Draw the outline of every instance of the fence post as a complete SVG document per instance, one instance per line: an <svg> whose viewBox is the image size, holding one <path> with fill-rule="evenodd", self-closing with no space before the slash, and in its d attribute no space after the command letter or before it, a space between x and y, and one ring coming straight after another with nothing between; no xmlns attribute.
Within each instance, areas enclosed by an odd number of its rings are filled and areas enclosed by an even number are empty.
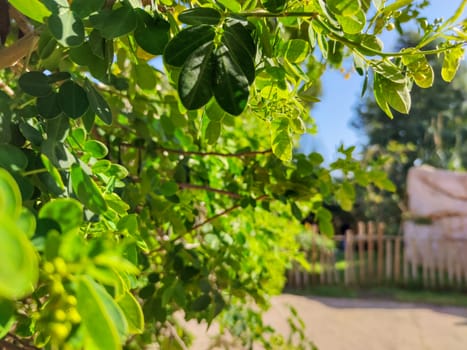
<svg viewBox="0 0 467 350"><path fill-rule="evenodd" d="M391 280L392 274L392 260L391 262L392 256L392 237L385 237L386 243L386 268L386 279L387 281Z"/></svg>
<svg viewBox="0 0 467 350"><path fill-rule="evenodd" d="M365 230L365 225L363 222L359 222L358 225L358 233L356 237L357 238L358 246L358 261L359 281L362 285L365 281L366 270L364 252Z"/></svg>
<svg viewBox="0 0 467 350"><path fill-rule="evenodd" d="M368 274L371 280L372 279L374 278L374 226L374 222L369 221L367 225L368 229L367 230L368 236L367 241L368 239Z"/></svg>
<svg viewBox="0 0 467 350"><path fill-rule="evenodd" d="M312 237L311 244L311 264L310 268L311 272L310 281L311 279L311 284L313 284L318 281L316 281L316 266L317 256L316 237L317 229L313 230L314 234L315 233Z"/></svg>
<svg viewBox="0 0 467 350"><path fill-rule="evenodd" d="M351 230L347 230L346 232L345 239L345 261L346 265L345 276L345 285L349 285L353 283L354 273L353 268L354 270L353 255L353 234Z"/></svg>
<svg viewBox="0 0 467 350"><path fill-rule="evenodd" d="M401 253L401 237L397 236L395 240L395 244L394 261L394 279L397 284L399 281L400 273Z"/></svg>
<svg viewBox="0 0 467 350"><path fill-rule="evenodd" d="M377 271L378 281L382 282L383 276L383 264L384 250L383 241L384 227L384 223L379 222L377 228Z"/></svg>

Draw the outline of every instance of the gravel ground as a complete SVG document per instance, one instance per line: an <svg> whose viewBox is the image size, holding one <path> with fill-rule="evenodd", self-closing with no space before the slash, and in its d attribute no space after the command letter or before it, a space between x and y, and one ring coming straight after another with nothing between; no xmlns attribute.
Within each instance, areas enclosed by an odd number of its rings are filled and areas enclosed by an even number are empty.
<svg viewBox="0 0 467 350"><path fill-rule="evenodd" d="M463 350L467 350L467 308L433 306L389 301L296 296L287 293L272 299L272 308L266 315L266 321L284 334L288 331L287 320L288 314L287 303L296 308L307 326L306 335L322 350ZM215 328L206 332L205 326L190 323L189 328L198 337L191 349L198 350L209 350L209 336L215 333Z"/></svg>

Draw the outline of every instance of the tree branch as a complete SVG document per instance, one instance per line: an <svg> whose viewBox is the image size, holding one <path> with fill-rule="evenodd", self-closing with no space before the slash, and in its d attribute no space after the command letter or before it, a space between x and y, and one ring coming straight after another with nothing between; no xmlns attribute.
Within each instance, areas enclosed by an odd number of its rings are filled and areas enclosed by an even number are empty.
<svg viewBox="0 0 467 350"><path fill-rule="evenodd" d="M34 32L29 32L10 46L0 49L0 70L9 67L14 66L16 62L23 58L27 56L33 51L37 45L39 38Z"/></svg>
<svg viewBox="0 0 467 350"><path fill-rule="evenodd" d="M211 222L234 211L242 206L240 203L238 203L216 214L193 226L185 232L176 236L176 237L173 238L168 242L172 243L178 240L184 236L186 234L192 231L194 231ZM164 249L162 246L158 248L153 250L152 250L147 253L147 255L151 255L160 251ZM257 201L261 201L266 200L270 198L268 195L262 195L255 199Z"/></svg>
<svg viewBox="0 0 467 350"><path fill-rule="evenodd" d="M163 151L169 153L178 154L186 156L194 155L203 156L212 156L231 157L235 157L239 158L244 157L253 157L257 155L262 155L272 153L272 149L269 149L261 151L246 151L235 153L208 152L194 151L187 151L174 149L164 148L166 147L157 146L157 150Z"/></svg>
<svg viewBox="0 0 467 350"><path fill-rule="evenodd" d="M190 183L178 183L179 189L183 189L204 190L210 192L212 192L228 196L232 198L239 199L243 196L240 195L229 191L213 188L208 186L189 184Z"/></svg>
<svg viewBox="0 0 467 350"><path fill-rule="evenodd" d="M234 14L237 15L247 17L275 17L273 18L280 17L305 17L316 18L320 15L319 14L318 12L292 12L272 13L264 11L254 11L252 12L242 12Z"/></svg>

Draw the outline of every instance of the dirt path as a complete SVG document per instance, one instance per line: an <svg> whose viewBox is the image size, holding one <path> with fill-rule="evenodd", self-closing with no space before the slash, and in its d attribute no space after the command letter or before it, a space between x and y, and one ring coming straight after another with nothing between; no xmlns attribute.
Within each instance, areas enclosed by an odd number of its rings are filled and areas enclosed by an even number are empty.
<svg viewBox="0 0 467 350"><path fill-rule="evenodd" d="M417 304L403 303L388 301L348 299L341 299L317 297L307 297L285 294L272 299L272 309L266 314L266 321L284 333L288 330L287 321L288 313L287 304L294 306L299 312L307 327L307 334L321 350L439 350L467 350L467 308L426 306ZM192 331L200 337L191 349L202 350L209 348L207 338L202 336L204 327L199 326L193 326Z"/></svg>

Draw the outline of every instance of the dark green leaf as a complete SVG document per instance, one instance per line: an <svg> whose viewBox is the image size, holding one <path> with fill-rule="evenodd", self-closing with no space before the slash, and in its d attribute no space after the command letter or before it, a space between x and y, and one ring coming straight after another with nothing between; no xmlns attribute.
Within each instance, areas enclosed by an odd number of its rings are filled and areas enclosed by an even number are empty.
<svg viewBox="0 0 467 350"><path fill-rule="evenodd" d="M95 12L99 10L104 6L105 0L74 0L71 4L71 10L75 12L80 18L84 18Z"/></svg>
<svg viewBox="0 0 467 350"><path fill-rule="evenodd" d="M86 80L85 86L87 95L90 105L90 109L95 112L96 115L105 123L109 125L112 123L112 113L110 107L106 101L98 91Z"/></svg>
<svg viewBox="0 0 467 350"><path fill-rule="evenodd" d="M202 295L196 299L195 299L191 305L191 310L194 311L202 311L206 309L209 305L211 302L211 298L208 294L204 294Z"/></svg>
<svg viewBox="0 0 467 350"><path fill-rule="evenodd" d="M164 52L164 62L169 65L177 67L181 67L185 62L189 56L193 54L195 50L207 46L205 44L212 41L216 35L213 27L208 25L199 25L187 28L179 32L167 45Z"/></svg>
<svg viewBox="0 0 467 350"><path fill-rule="evenodd" d="M22 90L30 95L38 97L46 96L50 94L52 90L48 82L47 76L41 72L36 71L32 71L23 74L19 79L18 83Z"/></svg>
<svg viewBox="0 0 467 350"><path fill-rule="evenodd" d="M28 164L28 158L21 149L16 147L9 144L0 144L0 167L8 170L13 172L25 170Z"/></svg>
<svg viewBox="0 0 467 350"><path fill-rule="evenodd" d="M179 77L178 90L182 103L187 109L192 110L197 109L203 106L209 101L212 96L211 86L213 78L213 70L212 57L214 45L213 42L208 42L194 51L188 58L183 66L182 70Z"/></svg>
<svg viewBox="0 0 467 350"><path fill-rule="evenodd" d="M250 85L255 80L255 64L256 46L253 39L248 31L241 25L237 23L237 25L224 26L224 30L222 38L222 42L228 49L230 53L240 67L247 78Z"/></svg>
<svg viewBox="0 0 467 350"><path fill-rule="evenodd" d="M49 17L48 22L48 26L51 33L60 44L66 47L73 47L78 46L82 44L84 40L84 26L81 20L76 15L74 12L67 10L53 15Z"/></svg>
<svg viewBox="0 0 467 350"><path fill-rule="evenodd" d="M53 73L48 76L47 75L48 81L48 83L51 84L62 81L70 79L71 77L70 73L66 72L57 72Z"/></svg>
<svg viewBox="0 0 467 350"><path fill-rule="evenodd" d="M237 115L241 114L247 105L249 94L249 87L248 80L240 66L237 64L233 55L225 45L220 45L215 52L215 70L214 83L212 88L217 102L225 111L233 115Z"/></svg>
<svg viewBox="0 0 467 350"><path fill-rule="evenodd" d="M53 92L45 97L38 97L36 103L37 113L38 111L39 115L46 119L56 118L62 111L61 107L58 100L58 95Z"/></svg>
<svg viewBox="0 0 467 350"><path fill-rule="evenodd" d="M287 4L287 0L262 0L262 5L263 3L264 8L270 12L275 13L282 12L285 8Z"/></svg>
<svg viewBox="0 0 467 350"><path fill-rule="evenodd" d="M89 42L85 42L85 43L77 47L71 48L69 52L71 60L77 64L79 65L86 66L92 66L97 58L93 53L90 45Z"/></svg>
<svg viewBox="0 0 467 350"><path fill-rule="evenodd" d="M103 10L89 18L93 27L99 30L103 38L110 39L125 35L133 31L137 25L137 16L134 10L128 6L123 6L113 10Z"/></svg>
<svg viewBox="0 0 467 350"><path fill-rule="evenodd" d="M58 100L62 110L68 117L73 118L77 118L81 116L85 113L89 106L89 101L86 92L82 87L72 81L68 81L61 85L58 94Z"/></svg>
<svg viewBox="0 0 467 350"><path fill-rule="evenodd" d="M159 16L152 17L146 12L142 10L138 10L139 19L138 26L134 33L134 37L138 45L145 51L154 55L159 55L163 53L165 48L169 41L170 35L170 24L165 20Z"/></svg>
<svg viewBox="0 0 467 350"><path fill-rule="evenodd" d="M15 315L16 312L14 302L4 299L0 299L0 339L3 339L10 330L14 324L16 320Z"/></svg>
<svg viewBox="0 0 467 350"><path fill-rule="evenodd" d="M178 19L183 23L194 25L203 24L216 25L220 22L221 16L220 12L212 8L195 7L197 8L188 9L184 11L178 15Z"/></svg>

